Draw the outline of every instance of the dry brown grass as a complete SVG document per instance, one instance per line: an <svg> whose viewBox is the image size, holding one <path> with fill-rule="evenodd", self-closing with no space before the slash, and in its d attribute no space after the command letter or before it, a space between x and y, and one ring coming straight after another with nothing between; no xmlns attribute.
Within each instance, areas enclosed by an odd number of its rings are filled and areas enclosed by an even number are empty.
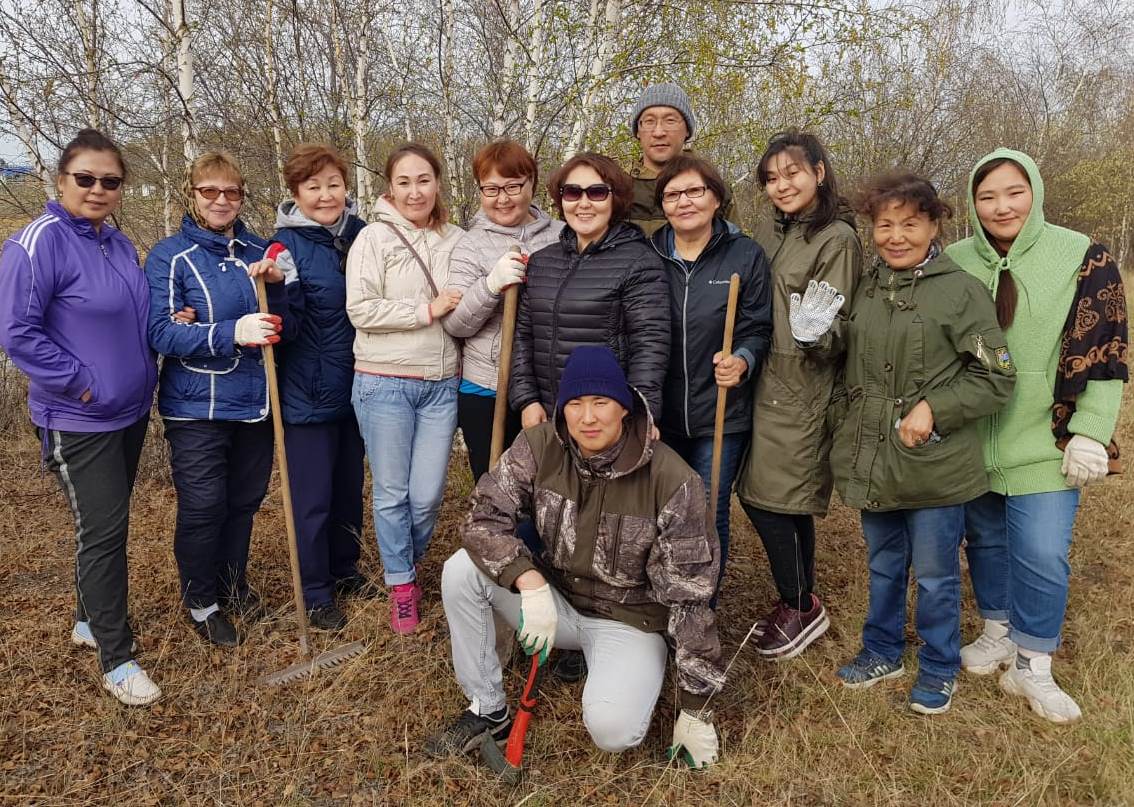
<svg viewBox="0 0 1134 807"><path fill-rule="evenodd" d="M456 529L471 481L462 457L456 456L438 533L424 569L424 621L416 636L397 637L388 630L385 601L350 605L346 638L371 642L366 656L328 676L284 689L257 689L253 681L295 659L279 494L271 494L257 520L250 570L254 583L277 607L276 618L251 627L249 641L232 653L207 648L184 623L171 548L174 500L155 427L134 501L130 549L131 617L139 632L141 661L163 688L166 697L152 709L126 709L101 693L94 655L70 647L73 545L70 520L52 479L38 471L36 440L12 417L0 421L0 580L4 609L0 631L0 804L350 804L588 805L592 804L1011 805L1134 804L1134 471L1089 492L1077 524L1070 609L1056 674L1083 706L1085 721L1064 729L1047 724L999 692L994 678L962 677L953 710L937 718L918 717L905 708L910 677L861 693L838 687L832 671L857 649L867 590L863 548L854 513L839 507L821 526L818 576L833 622L828 635L798 660L775 666L760 662L748 648L741 652L715 705L725 755L718 768L701 775L669 767L663 762L674 710L672 684L663 695L651 733L641 748L616 758L593 749L580 720L580 686L549 682L529 742L530 779L516 789L503 788L471 761L433 762L420 753L424 736L464 704L451 675L447 633L438 594L440 564L457 544ZM734 512L734 553L722 602L722 637L730 656L772 595L762 549L739 509ZM364 569L377 576L379 569L372 536L364 549ZM979 624L966 591L965 636L974 636ZM1134 423L1126 416L1119 439L1134 447ZM519 676L512 672L508 687L519 690Z"/></svg>

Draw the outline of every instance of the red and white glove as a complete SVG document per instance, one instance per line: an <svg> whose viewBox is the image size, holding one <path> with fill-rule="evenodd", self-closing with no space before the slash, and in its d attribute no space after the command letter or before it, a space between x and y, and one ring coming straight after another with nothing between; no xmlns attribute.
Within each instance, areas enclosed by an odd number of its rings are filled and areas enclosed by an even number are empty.
<svg viewBox="0 0 1134 807"><path fill-rule="evenodd" d="M245 315L237 319L234 334L234 341L239 345L248 347L274 344L280 341L279 332L282 327L282 319L278 315L254 313Z"/></svg>

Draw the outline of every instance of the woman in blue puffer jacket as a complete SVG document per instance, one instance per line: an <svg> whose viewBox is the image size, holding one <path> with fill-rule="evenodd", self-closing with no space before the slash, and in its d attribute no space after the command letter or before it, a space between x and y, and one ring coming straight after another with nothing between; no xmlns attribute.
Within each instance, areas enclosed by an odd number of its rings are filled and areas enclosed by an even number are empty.
<svg viewBox="0 0 1134 807"><path fill-rule="evenodd" d="M357 208L347 197L347 164L335 149L321 144L303 144L294 149L284 166L284 178L293 197L278 206L275 234L267 255L284 272L287 306L278 354L282 412L303 589L310 626L335 631L347 623L335 597L371 597L379 592L358 570L363 513L364 445L351 401L354 372L353 344L356 332L346 312L345 264L348 250L365 223L355 213Z"/></svg>
<svg viewBox="0 0 1134 807"><path fill-rule="evenodd" d="M220 646L235 646L241 639L229 618L233 613L252 620L263 612L258 595L248 586L245 577L253 518L266 492L272 464L273 440L265 368L260 346L278 341L285 301L281 270L263 258L268 242L248 230L238 218L245 194L243 175L232 157L224 153L207 153L191 164L184 188L187 210L180 231L156 244L144 264L150 288L149 342L163 357L158 403L170 447L172 474L178 498L174 545L181 581L181 593L194 629L205 639ZM259 314L254 277L261 273L266 278L271 315Z"/></svg>

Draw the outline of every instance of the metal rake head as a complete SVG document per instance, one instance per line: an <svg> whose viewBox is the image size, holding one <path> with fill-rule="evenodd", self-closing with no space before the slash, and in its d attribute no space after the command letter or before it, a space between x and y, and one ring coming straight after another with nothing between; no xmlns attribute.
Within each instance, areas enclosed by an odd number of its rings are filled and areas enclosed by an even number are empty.
<svg viewBox="0 0 1134 807"><path fill-rule="evenodd" d="M295 682L312 676L320 670L329 669L340 665L347 660L360 656L366 651L366 645L361 640L321 653L312 658L301 660L280 671L261 677L258 681L261 685L276 686Z"/></svg>

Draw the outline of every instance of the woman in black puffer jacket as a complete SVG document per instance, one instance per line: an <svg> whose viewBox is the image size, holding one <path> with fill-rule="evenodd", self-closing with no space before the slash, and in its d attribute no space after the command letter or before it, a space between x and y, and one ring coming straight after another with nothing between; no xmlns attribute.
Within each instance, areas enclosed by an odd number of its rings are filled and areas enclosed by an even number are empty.
<svg viewBox="0 0 1134 807"><path fill-rule="evenodd" d="M648 243L640 229L627 221L633 193L631 178L609 157L585 152L570 159L553 174L548 183L549 195L566 223L558 241L531 255L526 284L520 298L509 399L527 429L547 419L554 410L560 375L571 351L581 345L605 345L615 353L630 383L646 397L654 421L659 421L670 346L669 283L659 255Z"/></svg>

